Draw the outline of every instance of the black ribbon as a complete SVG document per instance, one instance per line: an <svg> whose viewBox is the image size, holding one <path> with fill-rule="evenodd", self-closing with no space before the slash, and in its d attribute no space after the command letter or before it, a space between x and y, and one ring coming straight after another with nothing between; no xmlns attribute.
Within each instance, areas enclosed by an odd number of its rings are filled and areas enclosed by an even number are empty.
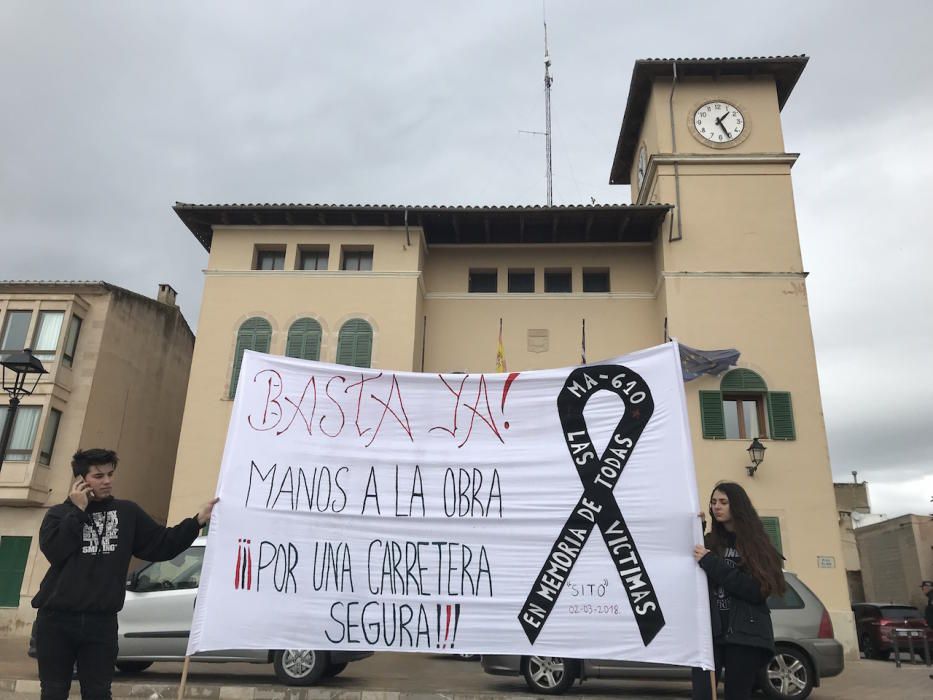
<svg viewBox="0 0 933 700"><path fill-rule="evenodd" d="M613 490L655 408L650 389L640 375L621 365L597 365L574 369L568 377L557 399L557 406L566 443L584 489L555 542L519 614L519 620L530 642L534 643L552 610L594 526L599 528L629 600L644 644L648 645L663 627L665 623L657 596L613 492ZM602 456L598 456L588 433L583 414L586 403L596 393L603 390L615 393L624 403L624 414L612 434Z"/></svg>

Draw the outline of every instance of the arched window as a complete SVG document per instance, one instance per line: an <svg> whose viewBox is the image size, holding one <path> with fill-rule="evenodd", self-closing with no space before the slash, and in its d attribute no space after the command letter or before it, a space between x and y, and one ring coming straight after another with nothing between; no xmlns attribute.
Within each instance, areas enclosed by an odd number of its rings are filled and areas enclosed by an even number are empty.
<svg viewBox="0 0 933 700"><path fill-rule="evenodd" d="M739 368L726 373L721 380L719 391L699 391L702 432L704 438L750 439L755 437L779 440L795 440L795 430L790 392L770 391L761 376L749 369Z"/></svg>
<svg viewBox="0 0 933 700"><path fill-rule="evenodd" d="M373 335L372 328L369 323L362 319L351 319L342 326L339 333L336 360L338 364L367 368L371 366L372 344Z"/></svg>
<svg viewBox="0 0 933 700"><path fill-rule="evenodd" d="M235 395L244 351L248 349L259 352L268 353L271 341L272 329L268 321L258 317L253 317L244 322L240 327L237 333L233 368L229 390L229 397L233 399Z"/></svg>
<svg viewBox="0 0 933 700"><path fill-rule="evenodd" d="M291 326L288 333L285 356L307 360L319 360L322 334L321 325L314 318L302 318L295 321Z"/></svg>

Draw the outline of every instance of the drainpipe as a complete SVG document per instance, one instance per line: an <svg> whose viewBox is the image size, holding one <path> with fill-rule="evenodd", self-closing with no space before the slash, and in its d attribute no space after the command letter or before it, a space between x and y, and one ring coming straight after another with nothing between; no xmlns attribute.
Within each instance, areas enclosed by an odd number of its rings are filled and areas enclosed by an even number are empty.
<svg viewBox="0 0 933 700"><path fill-rule="evenodd" d="M404 213L404 223L405 227L406 235L407 246L410 247L411 245L409 228L408 221L408 210L405 206Z"/></svg>
<svg viewBox="0 0 933 700"><path fill-rule="evenodd" d="M675 128L673 102L675 89L678 77L677 75L676 60L673 64L673 77L669 100L669 106L670 124L672 144L672 153L675 157L674 168L675 192L675 201L677 224L677 237L675 238L673 234L673 228L674 220L672 216L669 231L669 242L681 240L683 236L682 235L681 204L680 198L679 175L679 165L676 161L677 150Z"/></svg>

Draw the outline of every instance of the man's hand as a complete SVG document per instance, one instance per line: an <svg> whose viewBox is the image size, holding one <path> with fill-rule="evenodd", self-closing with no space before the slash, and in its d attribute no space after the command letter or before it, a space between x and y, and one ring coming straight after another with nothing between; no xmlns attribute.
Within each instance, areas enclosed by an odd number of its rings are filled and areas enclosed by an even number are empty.
<svg viewBox="0 0 933 700"><path fill-rule="evenodd" d="M694 549L694 556L696 561L699 562L705 555L709 553L710 550L701 545L696 545Z"/></svg>
<svg viewBox="0 0 933 700"><path fill-rule="evenodd" d="M202 506L201 510L196 517L199 525L203 526L209 522L214 505L219 501L219 497L215 497Z"/></svg>
<svg viewBox="0 0 933 700"><path fill-rule="evenodd" d="M89 485L82 477L78 477L75 481L70 492L69 497L72 503L82 511L86 510L89 500L89 494L91 490Z"/></svg>

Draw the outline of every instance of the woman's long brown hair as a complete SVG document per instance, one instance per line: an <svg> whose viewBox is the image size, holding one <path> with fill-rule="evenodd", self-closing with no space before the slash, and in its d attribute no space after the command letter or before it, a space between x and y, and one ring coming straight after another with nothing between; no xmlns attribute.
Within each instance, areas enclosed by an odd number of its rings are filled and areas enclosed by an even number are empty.
<svg viewBox="0 0 933 700"><path fill-rule="evenodd" d="M745 490L739 485L733 482L720 482L715 486L713 493L719 491L727 496L736 540L736 548L741 556L741 565L760 585L763 596L782 595L787 590L782 570L782 557L773 546L764 529L762 522ZM710 507L711 526L710 541L712 549L721 555L726 546L728 530L714 518Z"/></svg>

